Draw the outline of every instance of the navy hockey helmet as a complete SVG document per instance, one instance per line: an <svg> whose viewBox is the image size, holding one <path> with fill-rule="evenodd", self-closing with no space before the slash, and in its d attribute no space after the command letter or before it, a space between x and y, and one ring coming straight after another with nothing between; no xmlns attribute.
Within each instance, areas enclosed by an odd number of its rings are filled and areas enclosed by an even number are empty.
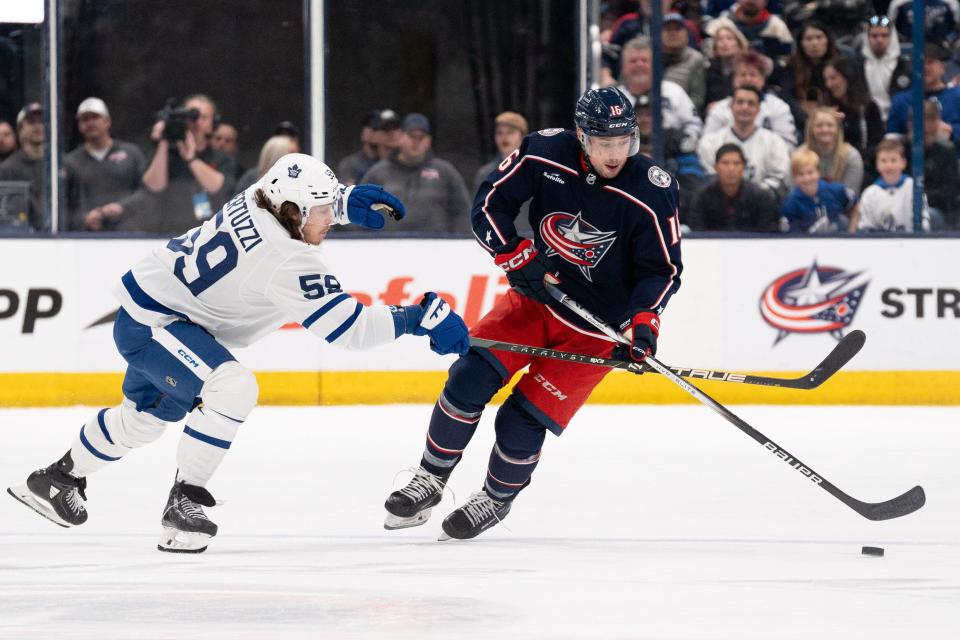
<svg viewBox="0 0 960 640"><path fill-rule="evenodd" d="M584 150L589 155L587 147L589 136L612 137L628 135L632 136L629 155L635 155L639 150L639 136L634 107L622 92L611 86L587 91L577 101L574 118Z"/></svg>

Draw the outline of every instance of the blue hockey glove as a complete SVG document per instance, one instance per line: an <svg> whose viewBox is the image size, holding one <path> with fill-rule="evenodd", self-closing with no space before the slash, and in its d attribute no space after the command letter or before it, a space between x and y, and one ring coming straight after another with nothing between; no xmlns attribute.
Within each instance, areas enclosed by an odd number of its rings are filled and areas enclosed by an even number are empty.
<svg viewBox="0 0 960 640"><path fill-rule="evenodd" d="M465 356L470 347L468 330L461 317L450 308L449 304L434 292L427 292L419 304L402 307L392 307L397 335L404 333L420 336L429 335L431 350L440 355L455 353Z"/></svg>
<svg viewBox="0 0 960 640"><path fill-rule="evenodd" d="M358 184L345 189L343 194L348 222L372 229L384 228L385 220L382 212L388 214L395 220L401 220L406 214L405 207L401 201L379 185L367 184Z"/></svg>
<svg viewBox="0 0 960 640"><path fill-rule="evenodd" d="M548 260L542 255L538 251L531 240L526 238L516 238L510 243L499 248L494 260L497 265L505 271L509 284L522 294L544 304L549 305L553 302L553 298L545 287L545 281L554 284L558 284L559 280L555 274L551 272L551 266Z"/></svg>
<svg viewBox="0 0 960 640"><path fill-rule="evenodd" d="M629 348L625 345L620 345L614 348L612 357L616 359L627 360L642 362L647 355L652 356L656 354L660 322L659 316L652 310L643 309L636 312L626 324L631 331L631 344Z"/></svg>

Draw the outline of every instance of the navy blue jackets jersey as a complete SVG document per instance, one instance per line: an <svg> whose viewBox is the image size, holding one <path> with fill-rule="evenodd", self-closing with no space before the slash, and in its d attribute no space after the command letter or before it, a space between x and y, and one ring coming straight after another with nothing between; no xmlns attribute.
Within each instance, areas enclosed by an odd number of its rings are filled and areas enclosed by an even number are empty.
<svg viewBox="0 0 960 640"><path fill-rule="evenodd" d="M939 106L942 120L953 127L951 139L955 145L960 145L960 87L945 87L936 91L930 92L924 92L924 100L934 100ZM907 123L910 116L910 109L912 102L912 91L909 89L893 95L887 126L887 133L907 134Z"/></svg>
<svg viewBox="0 0 960 640"><path fill-rule="evenodd" d="M495 169L482 184L473 203L472 220L474 233L481 245L491 253L517 236L514 222L523 203L530 199L529 218L536 246L560 275L560 289L610 324L619 325L641 309L662 310L680 285L681 264L678 207L679 195L676 180L641 154L629 158L620 173L612 180L601 179L585 162L580 143L571 130L549 129L526 136L521 146ZM560 309L564 318L583 328L594 329L565 309Z"/></svg>
<svg viewBox="0 0 960 640"><path fill-rule="evenodd" d="M843 217L858 200L857 195L851 190L840 183L832 183L820 178L816 195L811 197L802 191L799 186L795 186L781 207L781 215L786 219L789 232L818 233L825 233L846 231L847 220Z"/></svg>

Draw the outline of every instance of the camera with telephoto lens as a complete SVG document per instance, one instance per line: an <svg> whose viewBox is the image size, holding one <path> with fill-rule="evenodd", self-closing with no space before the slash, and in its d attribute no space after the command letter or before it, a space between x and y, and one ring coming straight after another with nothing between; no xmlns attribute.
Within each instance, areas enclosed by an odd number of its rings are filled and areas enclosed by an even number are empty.
<svg viewBox="0 0 960 640"><path fill-rule="evenodd" d="M162 110L157 113L157 119L164 122L163 138L171 142L176 142L184 140L187 128L189 122L198 120L200 115L199 110L195 108L176 107L174 100L169 100Z"/></svg>

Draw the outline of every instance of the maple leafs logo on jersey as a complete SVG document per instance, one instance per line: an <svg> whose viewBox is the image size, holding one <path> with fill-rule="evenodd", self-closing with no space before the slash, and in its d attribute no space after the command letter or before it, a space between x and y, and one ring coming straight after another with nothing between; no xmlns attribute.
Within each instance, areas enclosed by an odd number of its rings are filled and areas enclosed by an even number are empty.
<svg viewBox="0 0 960 640"><path fill-rule="evenodd" d="M616 233L601 231L582 218L582 213L578 212L575 216L564 212L555 212L546 216L541 222L539 227L540 235L548 246L547 256L558 255L565 260L577 266L586 279L592 282L591 272L605 255L616 240Z"/></svg>
<svg viewBox="0 0 960 640"><path fill-rule="evenodd" d="M774 344L778 343L792 333L829 333L839 341L843 336L843 331L853 320L869 281L863 272L853 272L830 266L819 266L815 260L809 268L796 269L780 276L765 289L761 297L760 310L763 319L778 331Z"/></svg>
<svg viewBox="0 0 960 640"><path fill-rule="evenodd" d="M288 176L295 179L299 176L302 170L296 163L288 168Z"/></svg>

